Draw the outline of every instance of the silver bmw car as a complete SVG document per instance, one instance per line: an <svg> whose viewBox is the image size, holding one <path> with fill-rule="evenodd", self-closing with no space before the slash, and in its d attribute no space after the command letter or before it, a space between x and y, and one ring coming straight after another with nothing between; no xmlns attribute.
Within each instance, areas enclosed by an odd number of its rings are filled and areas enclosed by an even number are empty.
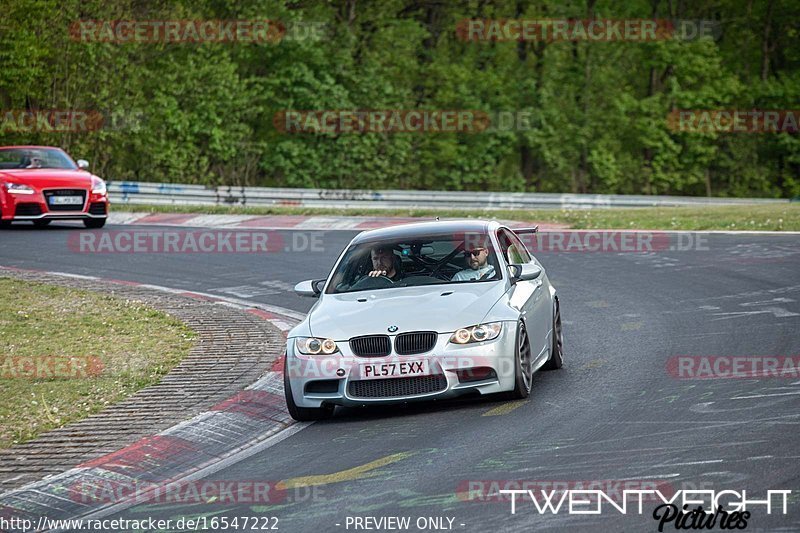
<svg viewBox="0 0 800 533"><path fill-rule="evenodd" d="M359 406L451 398L465 394L502 394L521 399L530 394L533 373L540 369L559 369L563 363L563 341L558 297L541 264L531 255L515 232L497 222L468 220L417 223L362 232L343 250L327 279L302 281L294 288L298 294L320 298L303 321L288 334L284 372L285 395L290 415L297 420L314 420L331 416L336 406Z"/></svg>

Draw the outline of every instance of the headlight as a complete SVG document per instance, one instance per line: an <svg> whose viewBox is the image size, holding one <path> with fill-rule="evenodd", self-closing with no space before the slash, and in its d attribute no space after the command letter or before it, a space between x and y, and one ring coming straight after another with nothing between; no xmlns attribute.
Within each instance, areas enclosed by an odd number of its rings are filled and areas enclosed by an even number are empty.
<svg viewBox="0 0 800 533"><path fill-rule="evenodd" d="M325 339L312 337L310 338L301 337L301 338L296 339L296 345L299 352L308 355L319 355L317 354L329 355L337 352L338 348L334 340L327 338Z"/></svg>
<svg viewBox="0 0 800 533"><path fill-rule="evenodd" d="M106 194L107 190L106 183L101 179L93 180L93 184L92 191L93 194Z"/></svg>
<svg viewBox="0 0 800 533"><path fill-rule="evenodd" d="M450 343L461 344L465 344L492 340L498 337L502 329L502 322L494 322L461 328L454 332L450 339Z"/></svg>
<svg viewBox="0 0 800 533"><path fill-rule="evenodd" d="M6 189L9 193L30 195L35 193L34 189L29 186L22 184L10 183L5 184Z"/></svg>

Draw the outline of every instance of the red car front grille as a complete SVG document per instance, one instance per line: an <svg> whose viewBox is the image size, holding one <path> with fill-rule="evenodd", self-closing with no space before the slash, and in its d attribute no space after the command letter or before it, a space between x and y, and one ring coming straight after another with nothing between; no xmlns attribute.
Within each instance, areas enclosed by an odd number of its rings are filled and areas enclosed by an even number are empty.
<svg viewBox="0 0 800 533"><path fill-rule="evenodd" d="M54 190L47 190L43 192L47 205L48 211L82 211L85 205L87 191L80 189L56 189ZM55 196L79 196L83 199L80 205L74 204L66 204L64 205L51 203L51 198Z"/></svg>

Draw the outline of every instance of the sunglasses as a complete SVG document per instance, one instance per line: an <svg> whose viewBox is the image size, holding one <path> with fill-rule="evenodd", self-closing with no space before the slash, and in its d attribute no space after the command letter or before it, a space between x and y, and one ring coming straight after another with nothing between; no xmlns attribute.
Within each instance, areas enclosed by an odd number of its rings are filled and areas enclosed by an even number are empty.
<svg viewBox="0 0 800 533"><path fill-rule="evenodd" d="M469 251L464 251L464 254L466 257L475 256L477 257L481 252L485 251L485 248L478 248L480 249L476 249Z"/></svg>

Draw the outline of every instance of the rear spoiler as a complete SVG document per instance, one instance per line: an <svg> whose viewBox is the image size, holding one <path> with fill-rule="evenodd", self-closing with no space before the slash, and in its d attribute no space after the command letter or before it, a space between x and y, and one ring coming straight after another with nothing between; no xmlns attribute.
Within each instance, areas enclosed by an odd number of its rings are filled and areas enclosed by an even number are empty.
<svg viewBox="0 0 800 533"><path fill-rule="evenodd" d="M513 229L514 233L519 234L527 234L538 233L538 229L539 229L538 225L528 228L519 228Z"/></svg>

